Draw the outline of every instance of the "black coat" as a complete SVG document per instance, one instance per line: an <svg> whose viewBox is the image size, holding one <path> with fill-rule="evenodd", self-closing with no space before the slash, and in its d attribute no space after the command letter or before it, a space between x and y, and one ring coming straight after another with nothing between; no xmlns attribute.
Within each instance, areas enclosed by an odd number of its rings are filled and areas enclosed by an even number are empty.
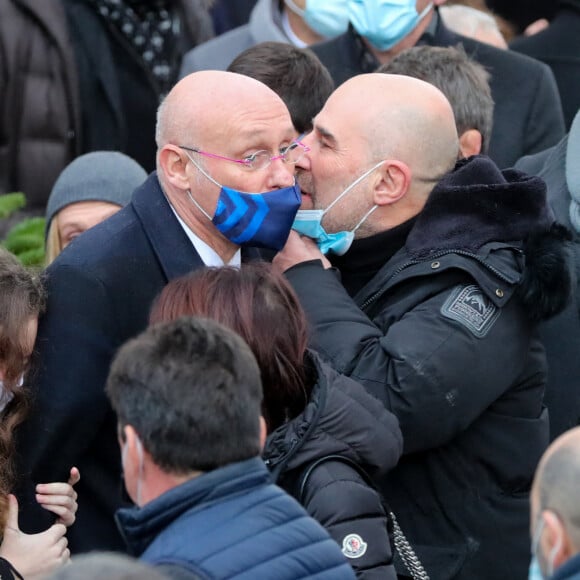
<svg viewBox="0 0 580 580"><path fill-rule="evenodd" d="M551 67L555 77L561 98L566 125L569 130L576 113L580 108L580 0L565 0L560 2L560 6L549 27L541 32L529 37L519 37L509 44L511 49L539 60Z"/></svg>
<svg viewBox="0 0 580 580"><path fill-rule="evenodd" d="M152 174L135 193L130 204L108 220L86 232L65 249L47 270L48 301L46 314L41 318L36 346L39 357L38 379L32 385L35 402L33 413L19 435L19 451L23 461L22 469L35 483L67 480L70 466L78 466L82 478L77 486L79 506L77 521L67 534L72 552L100 549L125 549L112 517L121 502L121 468L115 416L103 390L112 357L121 344L147 327L150 304L168 281L204 265L175 216L161 190L156 175ZM37 507L28 477L20 496L22 529L27 532L43 530L51 522L47 512Z"/></svg>
<svg viewBox="0 0 580 580"><path fill-rule="evenodd" d="M263 454L266 463L275 475L280 486L303 502L308 513L320 522L342 548L345 539L354 533L367 544L366 551L358 557L349 559L359 578L385 580L395 577L391 549L387 532L387 517L378 492L367 484L361 475L350 466L339 461L326 462L313 470L305 485L301 499L298 489L304 473L316 460L331 456L340 456L357 464L375 477L379 477L395 466L402 452L402 438L396 417L381 406L357 383L337 373L311 352L306 359L316 379L308 404L300 415L272 432L268 437Z"/></svg>
<svg viewBox="0 0 580 580"><path fill-rule="evenodd" d="M438 580L503 580L526 577L529 561L529 491L535 467L549 440L549 424L542 402L546 370L545 356L532 320L558 311L566 303L571 282L564 240L569 232L560 226L549 227L553 219L546 203L544 182L511 170L502 175L485 156L459 163L458 168L436 186L409 233L405 246L390 259L368 284L351 299L332 270L324 270L320 262L306 262L286 272L306 311L313 332L312 345L338 371L353 377L398 417L404 441L404 456L383 482L383 491L429 575ZM527 254L522 240L530 237Z"/></svg>
<svg viewBox="0 0 580 580"><path fill-rule="evenodd" d="M548 378L545 396L545 403L549 411L551 439L554 439L565 431L580 424L580 390L579 386L580 366L580 291L578 285L574 289L574 298L563 312L540 325L540 335L545 346L548 364ZM566 160L568 152L568 135L556 146L544 152L523 158L516 164L516 168L544 179L547 185L548 199L557 220L571 228L570 213L571 196L566 177ZM575 244L576 270L580 275L580 245ZM575 138L580 143L580 133ZM580 124L574 128L580 131Z"/></svg>
<svg viewBox="0 0 580 580"><path fill-rule="evenodd" d="M514 53L496 48L456 34L447 29L439 16L435 35L424 39L427 43L436 46L452 46L462 44L466 52L490 72L490 85L493 99L495 103L492 134L488 154L501 167L510 167L522 156L543 150L557 143L565 135L564 122L556 84L549 68L541 63ZM365 48L360 38L351 28L347 33L327 42L315 45L311 48L328 68L337 86L357 74L374 72L380 63Z"/></svg>

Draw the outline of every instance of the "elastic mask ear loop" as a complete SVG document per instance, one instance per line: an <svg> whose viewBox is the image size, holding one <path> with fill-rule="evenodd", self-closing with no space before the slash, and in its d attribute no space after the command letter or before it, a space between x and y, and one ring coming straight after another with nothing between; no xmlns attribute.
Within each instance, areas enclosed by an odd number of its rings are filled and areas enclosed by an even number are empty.
<svg viewBox="0 0 580 580"><path fill-rule="evenodd" d="M433 2L430 2L423 10L418 16L418 22L420 22L426 16L429 11L433 6Z"/></svg>
<svg viewBox="0 0 580 580"><path fill-rule="evenodd" d="M352 231L354 234L366 220L378 207L378 205L374 205L363 217L354 228Z"/></svg>
<svg viewBox="0 0 580 580"><path fill-rule="evenodd" d="M138 458L138 466L137 487L136 492L137 500L137 504L140 508L142 504L142 496L141 498L142 490L142 481L144 465L144 456L142 444L139 438L136 438L136 442Z"/></svg>
<svg viewBox="0 0 580 580"><path fill-rule="evenodd" d="M304 18L305 14L305 10L304 10L297 6L293 0L285 0L285 5L293 12L299 16L303 18Z"/></svg>
<svg viewBox="0 0 580 580"><path fill-rule="evenodd" d="M209 180L221 189L222 185L220 184L207 173L189 154L186 150L184 150L188 158L197 169ZM209 221L212 221L212 218L201 206L193 197L191 193L191 190L187 190L187 194L192 203L198 208Z"/></svg>
<svg viewBox="0 0 580 580"><path fill-rule="evenodd" d="M562 545L562 537L561 532L558 537L558 541L551 550L548 557L547 561L548 575L551 578L554 572L554 561L556 556Z"/></svg>
<svg viewBox="0 0 580 580"><path fill-rule="evenodd" d="M531 549L532 555L537 556L540 541L545 522L543 518L540 513L539 522L536 527L532 540Z"/></svg>
<svg viewBox="0 0 580 580"><path fill-rule="evenodd" d="M381 161L374 166L366 172L360 176L353 182L325 209L323 211L322 216L326 213L345 195L349 192L359 183L364 179L378 167L384 163L384 161ZM376 208L373 208L372 212Z"/></svg>

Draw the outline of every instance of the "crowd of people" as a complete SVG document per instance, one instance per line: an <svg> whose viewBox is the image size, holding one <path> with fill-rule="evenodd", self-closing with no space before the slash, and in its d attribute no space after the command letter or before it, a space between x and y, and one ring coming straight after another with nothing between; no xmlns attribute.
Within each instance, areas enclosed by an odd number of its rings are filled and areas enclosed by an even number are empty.
<svg viewBox="0 0 580 580"><path fill-rule="evenodd" d="M566 580L580 578L580 298L577 277L580 272L580 91L579 0L544 2L413 0L214 0L0 0L0 193L23 191L30 205L16 215L46 215L46 268L30 271L0 248L0 577L29 579L297 579Z"/></svg>

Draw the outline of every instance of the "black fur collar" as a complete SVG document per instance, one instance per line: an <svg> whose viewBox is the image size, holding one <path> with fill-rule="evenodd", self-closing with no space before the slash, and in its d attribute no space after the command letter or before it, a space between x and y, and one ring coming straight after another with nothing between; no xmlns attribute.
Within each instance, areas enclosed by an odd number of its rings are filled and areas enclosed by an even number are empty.
<svg viewBox="0 0 580 580"><path fill-rule="evenodd" d="M543 180L512 169L501 172L488 157L476 156L458 163L455 170L442 179L432 192L407 239L406 248L411 257L424 260L431 254L443 251L463 251L475 254L486 244L493 242L507 243L524 251L525 267L517 292L532 320L540 320L552 317L566 307L576 283L572 242L572 235L568 229L556 223L546 198L546 186Z"/></svg>
<svg viewBox="0 0 580 580"><path fill-rule="evenodd" d="M491 242L510 242L524 239L533 232L546 231L555 220L546 198L546 186L543 180L512 169L501 172L488 157L477 156L459 162L454 171L448 174L436 185L407 240L406 247L411 257L424 258L435 252L448 249L476 252L485 244Z"/></svg>

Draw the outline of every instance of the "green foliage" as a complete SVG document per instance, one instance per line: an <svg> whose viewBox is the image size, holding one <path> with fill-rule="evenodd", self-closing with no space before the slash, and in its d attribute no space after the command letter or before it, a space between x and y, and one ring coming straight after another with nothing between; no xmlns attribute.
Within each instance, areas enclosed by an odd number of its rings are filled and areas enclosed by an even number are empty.
<svg viewBox="0 0 580 580"><path fill-rule="evenodd" d="M26 200L24 194L19 192L14 193L10 193L0 196L0 219L6 218L16 211L23 208L26 204Z"/></svg>
<svg viewBox="0 0 580 580"><path fill-rule="evenodd" d="M32 218L26 218L14 225L8 232L5 238L0 244L17 257L24 265L42 267L45 259L45 251L44 247L45 217L34 217ZM19 193L7 194L0 197L0 218L6 218L15 211L25 206L25 199L23 195Z"/></svg>

